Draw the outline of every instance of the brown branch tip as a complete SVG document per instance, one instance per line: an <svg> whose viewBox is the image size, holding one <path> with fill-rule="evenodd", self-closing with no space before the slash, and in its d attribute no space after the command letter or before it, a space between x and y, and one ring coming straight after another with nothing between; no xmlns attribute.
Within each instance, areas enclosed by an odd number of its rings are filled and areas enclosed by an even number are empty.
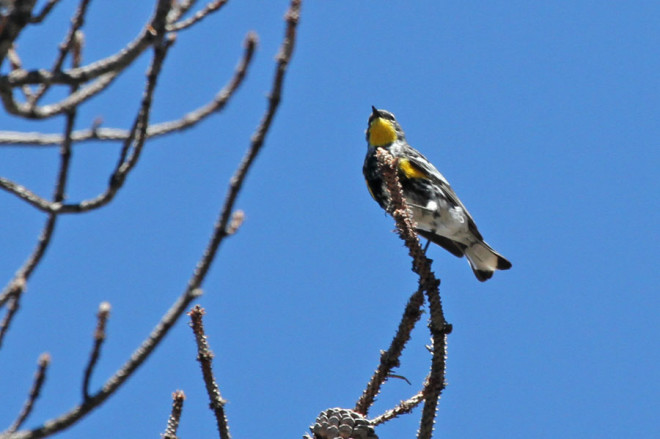
<svg viewBox="0 0 660 439"><path fill-rule="evenodd" d="M182 413L183 406L185 399L185 395L182 390L178 390L172 393L172 407L170 415L168 419L167 426L165 432L161 437L164 439L176 439L180 420Z"/></svg>
<svg viewBox="0 0 660 439"><path fill-rule="evenodd" d="M109 302L103 302L99 305L99 309L97 315L97 325L94 334L94 344L86 367L83 375L82 392L83 400L88 400L90 397L89 388L92 375L100 357L101 349L106 337L106 327L109 317L111 309L111 306Z"/></svg>
<svg viewBox="0 0 660 439"><path fill-rule="evenodd" d="M33 384L28 397L21 411L16 419L8 429L7 431L11 433L15 432L21 427L32 411L35 403L39 396L46 377L46 370L50 364L51 358L49 353L42 353L38 360L38 368L35 374Z"/></svg>

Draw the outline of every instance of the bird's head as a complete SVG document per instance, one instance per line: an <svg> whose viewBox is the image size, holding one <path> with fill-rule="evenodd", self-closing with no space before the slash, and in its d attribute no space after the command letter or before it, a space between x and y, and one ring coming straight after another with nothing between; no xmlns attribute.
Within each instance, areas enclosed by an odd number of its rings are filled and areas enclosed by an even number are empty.
<svg viewBox="0 0 660 439"><path fill-rule="evenodd" d="M368 123L368 127L366 133L366 139L369 145L375 147L387 147L397 140L401 140L405 139L405 135L401 127L395 118L393 114L385 110L380 110L372 106L372 113L369 118Z"/></svg>

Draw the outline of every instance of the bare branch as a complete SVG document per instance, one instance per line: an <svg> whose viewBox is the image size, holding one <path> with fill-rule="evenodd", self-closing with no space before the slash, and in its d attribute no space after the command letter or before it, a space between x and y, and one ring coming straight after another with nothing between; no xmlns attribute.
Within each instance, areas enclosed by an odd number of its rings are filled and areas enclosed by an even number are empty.
<svg viewBox="0 0 660 439"><path fill-rule="evenodd" d="M149 335L119 370L109 378L99 391L80 404L58 417L47 422L33 430L19 431L11 435L12 439L40 438L57 433L69 427L99 406L123 384L144 362L165 336L192 301L203 293L199 287L203 282L220 243L230 230L227 224L232 211L234 202L251 164L262 146L281 98L281 91L286 69L291 58L296 35L295 30L298 20L301 0L292 0L290 8L286 16L287 28L283 44L277 60L277 66L267 110L252 139L245 157L239 166L231 182L226 199L212 237L189 281L186 289L165 314ZM146 136L151 93L156 81L150 74L142 106L127 142L131 143L131 147L125 147L121 157L125 159L120 161L111 180L122 182L137 160ZM171 41L167 40L155 44L155 53L150 70L157 70ZM159 0L156 16L167 17L172 0ZM153 27L158 38L164 38L164 17L163 20ZM71 205L53 205L62 210L70 209ZM71 72L83 70L71 69L67 78L71 80ZM85 205L80 204L73 208L84 209ZM0 89L4 84L0 76Z"/></svg>
<svg viewBox="0 0 660 439"><path fill-rule="evenodd" d="M202 292L198 286L203 282L220 243L227 234L227 223L233 204L249 166L262 145L280 99L282 84L287 66L291 58L296 35L295 30L299 16L300 0L293 0L287 16L287 29L284 42L279 57L269 107L263 120L252 139L251 146L235 177L232 181L226 201L222 209L221 219L216 226L214 233L184 292L156 326L149 336L136 350L131 357L105 384L100 391L93 395L81 405L33 430L15 433L12 439L37 439L64 430L98 406L120 387L126 380L144 361L161 341L192 300L199 296ZM227 211L226 217L223 221L225 211Z"/></svg>
<svg viewBox="0 0 660 439"><path fill-rule="evenodd" d="M226 402L222 397L213 372L212 366L212 362L214 355L209 346L206 335L204 331L203 322L204 309L197 305L188 313L191 319L191 325L196 341L198 354L197 359L200 363L203 377L205 385L210 402L210 407L213 411L216 418L218 431L221 439L231 439L227 420L224 408Z"/></svg>
<svg viewBox="0 0 660 439"><path fill-rule="evenodd" d="M189 281L186 289L159 322L146 340L136 350L131 357L105 384L102 389L83 403L57 418L46 423L37 429L17 434L15 439L36 439L62 430L68 427L98 406L120 387L125 381L144 361L160 342L193 299L202 294L200 286L216 253L220 242L227 236L227 222L236 197L251 163L262 145L280 99L282 86L287 66L292 56L296 34L295 30L298 22L301 0L292 0L291 5L286 15L287 25L284 42L280 51L268 110L252 139L251 145L232 180L220 218L208 246ZM228 213L224 219L224 211Z"/></svg>
<svg viewBox="0 0 660 439"><path fill-rule="evenodd" d="M255 33L249 32L246 36L244 44L245 50L242 58L236 68L234 75L231 79L228 84L221 89L211 102L185 115L179 120L156 124L151 126L147 133L148 137L154 137L190 128L214 113L222 110L242 83L253 58L254 52L258 43L258 38Z"/></svg>
<svg viewBox="0 0 660 439"><path fill-rule="evenodd" d="M387 185L391 198L391 213L396 222L398 234L405 243L413 260L413 271L419 275L419 288L424 290L429 303L431 317L429 325L433 344L433 354L431 364L431 370L424 388L425 402L422 413L422 417L418 434L418 439L430 439L432 435L438 400L445 384L446 336L451 332L452 326L446 322L439 294L439 286L440 282L431 271L431 262L426 256L421 247L409 209L402 193L402 189L398 177L396 159L386 150L379 148L377 154L379 169Z"/></svg>
<svg viewBox="0 0 660 439"><path fill-rule="evenodd" d="M22 409L17 418L7 430L6 433L13 433L25 422L32 410L36 401L38 398L46 376L46 371L50 363L50 356L48 353L44 353L39 357L38 364L38 368L34 378L33 384L28 397Z"/></svg>
<svg viewBox="0 0 660 439"><path fill-rule="evenodd" d="M0 306L4 305L10 297L20 298L26 287L29 278L34 270L41 260L46 250L50 243L57 219L57 212L52 212L47 219L36 246L32 253L17 272L12 279L4 289L0 295ZM60 189L56 191L57 198L62 198L68 173L70 158L70 142L66 148L63 148L62 157L58 179L56 185ZM47 206L52 203L37 196L39 202L44 202ZM6 179L0 177L0 186L5 184ZM54 202L59 203L63 199L59 199ZM0 347L2 338L0 336Z"/></svg>
<svg viewBox="0 0 660 439"><path fill-rule="evenodd" d="M34 439L46 437L69 427L99 406L120 387L147 358L168 332L192 301L202 294L201 290L186 291L177 300L159 322L146 339L134 352L126 363L109 379L99 391L81 404L76 406L66 413L56 418L46 422L41 426L33 430L20 431L11 436L12 439ZM0 438L5 437L0 433Z"/></svg>
<svg viewBox="0 0 660 439"><path fill-rule="evenodd" d="M51 11L53 8L60 0L48 0L48 1L37 15L30 17L30 23L35 24L41 23Z"/></svg>
<svg viewBox="0 0 660 439"><path fill-rule="evenodd" d="M70 94L65 98L58 102L42 106L34 106L29 103L21 103L16 101L13 93L13 89L0 86L0 98L6 111L11 114L30 119L46 119L69 111L73 108L78 106L104 90L117 78L121 71L113 71L99 77L92 83Z"/></svg>
<svg viewBox="0 0 660 439"><path fill-rule="evenodd" d="M180 21L175 22L167 25L166 29L170 32L179 31L187 28L195 24L203 19L212 13L217 11L226 4L228 0L216 0L208 3L204 8L197 12L191 17L187 19Z"/></svg>
<svg viewBox="0 0 660 439"><path fill-rule="evenodd" d="M32 273L42 259L43 256L50 243L57 219L57 212L49 212L48 218L33 252L6 287L0 295L0 306L2 306L9 297L14 297L15 302L14 307L18 306L18 302L23 292ZM53 195L53 203L58 204L62 203L65 198L66 184L67 184L72 152L72 144L71 135L75 126L76 112L75 108L67 113L65 127L64 138L60 148L60 165ZM0 185L1 187L6 179L0 177ZM74 91L77 86L73 85L71 90ZM8 328L3 326L4 332Z"/></svg>
<svg viewBox="0 0 660 439"><path fill-rule="evenodd" d="M111 177L107 189L97 197L74 204L64 204L57 202L52 203L38 196L24 187L0 176L0 187L16 195L35 207L46 212L54 214L63 213L84 212L98 208L108 204L122 187L127 176L137 163L146 140L145 134L148 124L153 94L163 61L168 49L175 40L169 37L162 46L156 46L154 59L147 78L147 86L143 97L141 106L133 125L130 136L126 140L122 149L120 160Z"/></svg>
<svg viewBox="0 0 660 439"><path fill-rule="evenodd" d="M178 0L173 2L172 8L167 17L167 22L171 24L177 21L191 9L197 2L197 0Z"/></svg>
<svg viewBox="0 0 660 439"><path fill-rule="evenodd" d="M411 333L422 314L422 308L424 301L423 289L418 289L410 298L407 304L395 336L392 341L390 346L387 351L381 353L380 363L378 367L360 398L357 402L354 410L366 416L370 407L374 402L376 397L379 393L381 387L387 379L393 369L400 366L400 357L406 344L410 340Z"/></svg>
<svg viewBox="0 0 660 439"><path fill-rule="evenodd" d="M403 414L409 413L424 400L424 391L421 391L409 399L405 401L400 402L397 406L370 421L372 425L376 426L382 424Z"/></svg>
<svg viewBox="0 0 660 439"><path fill-rule="evenodd" d="M10 63L11 69L13 71L22 69L22 64L21 60L16 51L14 47L11 47L7 53L7 57ZM22 85L21 89L26 99L31 99L29 98L34 94L28 85Z"/></svg>
<svg viewBox="0 0 660 439"><path fill-rule="evenodd" d="M65 58L70 51L74 43L76 36L78 30L82 28L87 10L90 0L80 0L80 3L73 19L68 33L63 42L59 46L59 54L51 70L54 72L61 71ZM31 97L29 101L29 105L33 110L39 100L47 91L50 87L51 83L45 82L39 85L39 87L35 93Z"/></svg>
<svg viewBox="0 0 660 439"><path fill-rule="evenodd" d="M0 347L1 349L4 338L7 333L12 321L16 314L20 306L19 297L19 293L12 294L7 294L5 301L7 302L6 309L7 307L6 313L4 317L0 323ZM18 291L22 291L22 289Z"/></svg>
<svg viewBox="0 0 660 439"><path fill-rule="evenodd" d="M120 159L110 179L109 185L105 192L92 199L85 200L77 204L62 205L62 210L81 212L92 210L103 206L109 203L123 186L127 177L139 160L146 138L145 133L148 126L153 94L167 50L174 43L174 38L167 38L162 45L156 46L154 60L147 76L147 85L140 109L132 127L130 137L125 141L120 155Z"/></svg>
<svg viewBox="0 0 660 439"><path fill-rule="evenodd" d="M50 213L57 213L59 209L51 202L37 195L25 187L21 185L3 177L0 177L0 188L17 196L40 210Z"/></svg>
<svg viewBox="0 0 660 439"><path fill-rule="evenodd" d="M46 82L54 84L66 84L71 85L83 83L110 72L120 73L127 67L158 38L162 38L153 29L162 29L169 10L171 6L171 0L158 0L154 16L135 39L123 47L118 53L97 61L84 67L76 68L62 72L51 72L45 69L28 71L22 70L13 72L6 76L0 76L0 90L26 84L41 84ZM0 64L4 52L0 43ZM34 3L35 0L21 0ZM4 41L1 33L0 35L0 42Z"/></svg>
<svg viewBox="0 0 660 439"><path fill-rule="evenodd" d="M211 241L205 252L203 257L198 264L189 285L189 289L197 288L205 277L221 243L227 235L227 227L236 198L242 186L248 172L253 162L260 150L280 102L283 83L287 68L292 56L296 38L296 29L299 19L301 0L292 0L285 16L287 23L284 40L277 56L277 64L270 95L268 107L259 125L251 138L251 144L231 179L224 205L220 216L216 222Z"/></svg>
<svg viewBox="0 0 660 439"><path fill-rule="evenodd" d="M245 40L245 50L242 58L237 66L233 77L218 93L211 102L188 113L179 119L151 125L147 128L146 137L150 138L164 135L176 131L181 131L192 127L214 113L222 110L242 83L253 58L258 39L255 33L249 32ZM53 146L61 143L63 139L62 135L57 134L26 133L6 131L0 131L0 145ZM90 129L75 131L72 135L73 142L81 142L89 140L105 140L109 141L126 140L131 133L127 130L95 127Z"/></svg>
<svg viewBox="0 0 660 439"><path fill-rule="evenodd" d="M168 420L166 429L164 434L161 435L162 439L177 439L177 435L176 435L178 428L185 398L184 392L180 390L176 390L172 395L173 402L170 416Z"/></svg>
<svg viewBox="0 0 660 439"><path fill-rule="evenodd" d="M256 34L250 32L246 37L244 54L231 81L216 95L214 102L190 113L178 121L152 125L153 136L162 135L177 129L184 129L192 126L215 111L221 110L242 83L252 59L257 42ZM52 215L64 213L76 213L88 210L82 207L83 203L63 205L60 198L51 202L37 195L25 187L0 176L0 188L7 190L37 208ZM41 238L39 247L0 295L0 306L16 291L15 287L23 285L40 259L47 245L54 226L54 216L45 228ZM55 139L57 143L65 142L69 151L71 142L75 139L75 133L71 133L67 130L64 136L59 136ZM126 131L122 136L126 141L129 137L130 132ZM66 155L70 157L70 151ZM95 207L101 207L100 203ZM68 170L68 159L66 165ZM17 281L23 279L22 283Z"/></svg>
<svg viewBox="0 0 660 439"><path fill-rule="evenodd" d="M430 317L429 328L431 333L432 351L431 370L424 388L425 398L425 402L420 423L419 438L424 439L432 437L433 427L439 398L446 385L445 379L446 373L447 341L447 336L452 330L452 325L448 323L445 319L438 288L440 282L433 279L433 274L429 271L430 277L422 281L431 287L426 290L430 311Z"/></svg>
<svg viewBox="0 0 660 439"><path fill-rule="evenodd" d="M0 29L0 66L1 66L7 54L8 50L12 47L13 43L23 29L28 23L32 15L32 11L37 0L16 0L9 14L4 21Z"/></svg>
<svg viewBox="0 0 660 439"><path fill-rule="evenodd" d="M83 400L88 400L90 397L89 390L89 386L92 374L100 356L101 349L106 337L105 329L110 313L111 307L108 302L102 302L99 307L99 310L97 314L97 326L94 335L94 346L84 373L82 389Z"/></svg>

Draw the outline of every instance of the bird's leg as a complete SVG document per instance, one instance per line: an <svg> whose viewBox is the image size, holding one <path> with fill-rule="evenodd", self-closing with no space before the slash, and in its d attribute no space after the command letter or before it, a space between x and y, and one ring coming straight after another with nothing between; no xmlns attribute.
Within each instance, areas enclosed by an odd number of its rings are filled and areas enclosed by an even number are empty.
<svg viewBox="0 0 660 439"><path fill-rule="evenodd" d="M430 239L427 239L427 242L423 249L423 253L426 254L428 248L431 242Z"/></svg>

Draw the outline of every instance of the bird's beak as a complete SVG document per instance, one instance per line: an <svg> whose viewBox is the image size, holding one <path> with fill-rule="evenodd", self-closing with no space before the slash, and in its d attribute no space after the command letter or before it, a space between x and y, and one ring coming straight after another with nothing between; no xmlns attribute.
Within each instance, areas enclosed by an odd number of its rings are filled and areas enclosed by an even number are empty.
<svg viewBox="0 0 660 439"><path fill-rule="evenodd" d="M372 107L372 115L375 117L379 117L380 115L379 111L373 106Z"/></svg>

